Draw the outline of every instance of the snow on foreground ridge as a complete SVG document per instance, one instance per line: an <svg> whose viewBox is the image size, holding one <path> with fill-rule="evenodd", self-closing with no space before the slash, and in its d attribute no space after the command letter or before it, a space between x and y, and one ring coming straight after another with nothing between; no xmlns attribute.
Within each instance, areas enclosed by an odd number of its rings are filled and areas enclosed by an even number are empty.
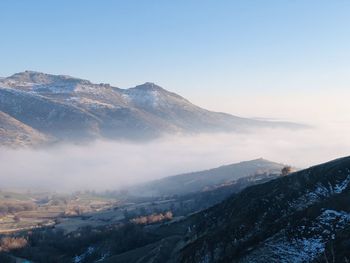
<svg viewBox="0 0 350 263"><path fill-rule="evenodd" d="M326 244L329 241L335 239L336 232L345 228L350 222L350 213L334 210L326 209L312 222L301 226L294 232L295 236L300 236L300 238L287 238L287 234L286 229L284 229L270 238L266 240L266 242L257 249L242 260L243 263L254 262L257 256L263 262L271 262L276 263L283 262L287 263L291 262L295 263L310 262L323 253L324 253Z"/></svg>

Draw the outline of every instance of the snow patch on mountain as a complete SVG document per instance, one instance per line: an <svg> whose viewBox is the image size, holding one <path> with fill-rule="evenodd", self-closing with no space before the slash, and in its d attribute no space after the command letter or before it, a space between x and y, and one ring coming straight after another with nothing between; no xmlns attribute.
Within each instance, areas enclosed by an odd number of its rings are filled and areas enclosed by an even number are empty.
<svg viewBox="0 0 350 263"><path fill-rule="evenodd" d="M254 250L240 261L244 263L253 262L276 263L288 263L292 262L295 263L310 262L325 250L325 245L322 239L315 237L306 238L304 237L296 239L288 239L285 231L283 230L270 238L263 244L258 248Z"/></svg>
<svg viewBox="0 0 350 263"><path fill-rule="evenodd" d="M328 209L327 208L317 219L318 223L319 221L319 226L324 227L322 228L330 227L333 232L333 235L336 230L343 229L350 221L350 214L344 211L339 211Z"/></svg>
<svg viewBox="0 0 350 263"><path fill-rule="evenodd" d="M350 172L348 168L346 172L349 174L349 175L347 175L345 179L341 180L340 180L333 186L329 181L327 186L326 186L321 183L317 183L314 189L312 190L308 190L306 193L295 200L289 203L291 208L295 207L300 210L305 208L313 204L322 200L323 198L328 197L335 194L339 194L343 192L349 185L350 182Z"/></svg>
<svg viewBox="0 0 350 263"><path fill-rule="evenodd" d="M113 109L120 108L116 106L109 103L106 103L101 101L83 97L70 97L65 100L68 102L70 102L77 105L84 105L89 107L90 108L96 108L94 109L101 108Z"/></svg>
<svg viewBox="0 0 350 263"><path fill-rule="evenodd" d="M300 238L288 238L287 230L283 230L271 238L267 240L265 244L257 250L258 254L263 251L263 254L268 256L271 260L265 262L310 262L325 251L325 245L329 240L334 239L337 231L346 227L350 222L350 214L346 212L326 209L310 224L300 226L295 230L291 230ZM248 258L252 259L256 252L253 252ZM306 219L305 223L309 223Z"/></svg>
<svg viewBox="0 0 350 263"><path fill-rule="evenodd" d="M123 95L122 95L125 100L139 106L142 106L154 108L158 107L161 101L159 92L155 90L150 90L152 91L146 90L133 89L129 89L125 91Z"/></svg>
<svg viewBox="0 0 350 263"><path fill-rule="evenodd" d="M340 182L336 184L334 188L334 192L338 194L342 193L348 186L350 182L350 175L348 175L348 176L345 180Z"/></svg>
<svg viewBox="0 0 350 263"><path fill-rule="evenodd" d="M43 92L60 93L71 93L75 91L76 85L72 84L61 83L57 83L54 85L33 85L31 90L35 92Z"/></svg>
<svg viewBox="0 0 350 263"><path fill-rule="evenodd" d="M85 252L83 254L75 256L73 261L75 262L73 263L80 263L84 261L86 257L92 254L95 250L96 249L92 246L89 246Z"/></svg>

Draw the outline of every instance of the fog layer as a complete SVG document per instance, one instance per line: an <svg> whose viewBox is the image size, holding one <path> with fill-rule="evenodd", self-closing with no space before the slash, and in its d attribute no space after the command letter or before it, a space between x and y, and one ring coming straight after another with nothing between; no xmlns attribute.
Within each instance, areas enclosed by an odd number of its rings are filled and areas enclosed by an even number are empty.
<svg viewBox="0 0 350 263"><path fill-rule="evenodd" d="M87 189L94 190L117 189L131 184L181 173L212 168L225 164L254 159L262 157L269 160L293 165L302 168L350 154L350 124L338 122L317 126L312 129L289 131L276 129L266 130L260 130L256 133L242 134L203 134L196 136L169 137L143 144L100 141L85 146L69 145L61 145L46 149L22 149L18 150L0 149L0 188L30 188L62 191L79 190Z"/></svg>

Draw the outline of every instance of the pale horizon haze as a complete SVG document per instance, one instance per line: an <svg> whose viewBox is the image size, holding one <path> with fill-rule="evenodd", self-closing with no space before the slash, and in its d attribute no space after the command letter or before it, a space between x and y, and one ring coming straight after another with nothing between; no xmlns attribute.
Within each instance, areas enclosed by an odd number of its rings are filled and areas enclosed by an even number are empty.
<svg viewBox="0 0 350 263"><path fill-rule="evenodd" d="M335 121L350 122L350 107L346 99L350 94L349 84L350 30L350 3L345 1L197 1L101 1L13 1L5 0L0 3L1 14L0 19L1 44L0 55L0 76L5 77L24 70L32 70L55 74L64 74L91 80L98 83L103 82L123 88L131 87L146 82L153 82L188 99L195 104L212 110L228 112L238 116L262 118L272 118L314 123Z"/></svg>

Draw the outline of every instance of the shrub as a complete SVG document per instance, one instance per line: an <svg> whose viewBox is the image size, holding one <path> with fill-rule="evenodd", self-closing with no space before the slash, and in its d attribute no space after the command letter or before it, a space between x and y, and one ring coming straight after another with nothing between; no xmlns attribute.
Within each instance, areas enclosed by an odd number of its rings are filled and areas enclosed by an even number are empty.
<svg viewBox="0 0 350 263"><path fill-rule="evenodd" d="M28 243L27 239L26 239L22 237L2 237L0 241L0 251L9 251L22 248L26 246Z"/></svg>

